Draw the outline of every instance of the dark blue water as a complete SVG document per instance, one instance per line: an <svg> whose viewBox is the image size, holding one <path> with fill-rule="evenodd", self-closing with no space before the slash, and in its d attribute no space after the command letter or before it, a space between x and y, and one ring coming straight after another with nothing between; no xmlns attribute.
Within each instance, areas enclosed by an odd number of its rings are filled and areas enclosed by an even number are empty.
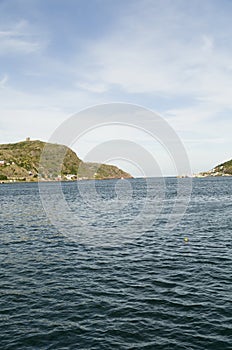
<svg viewBox="0 0 232 350"><path fill-rule="evenodd" d="M232 349L232 245L231 241L232 227L232 178L209 178L205 179L194 179L192 197L185 216L172 232L165 226L170 206L175 197L175 179L167 179L165 197L160 215L147 231L143 232L134 218L141 212L143 198L148 197L144 180L131 180L133 190L131 203L123 207L123 214L110 206L108 214L99 214L97 210L80 201L80 196L75 183L66 183L62 185L65 197L75 216L75 212L93 227L100 228L101 232L85 241L85 225L78 228L76 238L71 238L60 231L47 217L41 203L37 184L1 184L0 189L1 210L0 217L0 261L1 265L0 278L0 349L76 349L129 349L169 349L173 350L192 349L203 350L208 349L223 350ZM97 190L103 204L115 197L115 181L98 181ZM123 215L128 239L100 245L99 236L107 237L109 227L115 231L115 236L120 235L123 226L119 215ZM47 183L48 192L55 185ZM86 238L89 234L89 229L86 224ZM183 241L188 236L188 242Z"/></svg>

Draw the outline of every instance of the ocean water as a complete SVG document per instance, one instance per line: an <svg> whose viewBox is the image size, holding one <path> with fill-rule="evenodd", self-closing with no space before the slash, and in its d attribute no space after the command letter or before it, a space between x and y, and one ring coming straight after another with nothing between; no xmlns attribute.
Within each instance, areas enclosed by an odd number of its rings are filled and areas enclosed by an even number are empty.
<svg viewBox="0 0 232 350"><path fill-rule="evenodd" d="M40 349L81 350L125 349L218 350L232 350L232 178L216 178L193 179L192 195L186 213L175 229L171 230L166 224L176 195L176 179L165 179L165 192L158 204L149 197L145 179L125 180L125 188L121 189L122 202L115 202L117 185L117 180L97 181L95 194L88 190L91 182L71 183L62 183L62 190L73 220L66 223L65 210L58 197L55 220L47 216L41 201L37 183L1 184L0 189L1 210L0 215L0 350ZM56 192L56 184L46 182L42 190L49 195ZM161 187L154 180L153 187L154 193ZM148 199L148 205L144 211L144 199ZM84 193L84 202L80 199Z"/></svg>

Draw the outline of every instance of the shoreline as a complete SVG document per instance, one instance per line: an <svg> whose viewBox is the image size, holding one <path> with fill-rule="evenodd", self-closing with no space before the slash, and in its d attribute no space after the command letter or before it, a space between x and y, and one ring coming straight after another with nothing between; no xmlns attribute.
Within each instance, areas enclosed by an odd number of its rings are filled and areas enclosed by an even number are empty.
<svg viewBox="0 0 232 350"><path fill-rule="evenodd" d="M25 181L21 180L2 180L1 179L0 184L6 184L23 183L51 183L68 182L72 182L89 181L93 181L110 180L135 179L132 177L128 178L90 178L82 179L68 180L62 179L64 180L44 180L40 181L36 180Z"/></svg>
<svg viewBox="0 0 232 350"><path fill-rule="evenodd" d="M71 180L61 179L63 180L47 180L49 179L37 181L39 180L35 180L8 180L2 180L0 181L0 185L2 184L6 184L25 183L53 183L66 182L66 183L70 182L89 181L115 180L139 179L140 178L146 179L149 178L157 178L152 176L150 177L138 177L118 178L115 177L111 178L86 178ZM216 178L225 178L232 177L232 175L228 174L229 175L220 175L194 176L190 177L182 176L163 176L163 178L169 178L184 179L188 178L197 179ZM159 178L161 177L156 177Z"/></svg>

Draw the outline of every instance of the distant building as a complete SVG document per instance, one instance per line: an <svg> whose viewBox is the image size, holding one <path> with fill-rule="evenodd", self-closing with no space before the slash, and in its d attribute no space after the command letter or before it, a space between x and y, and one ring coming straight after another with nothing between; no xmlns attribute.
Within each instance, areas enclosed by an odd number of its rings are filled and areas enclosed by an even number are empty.
<svg viewBox="0 0 232 350"><path fill-rule="evenodd" d="M27 142L30 141L30 137L27 137L26 140Z"/></svg>
<svg viewBox="0 0 232 350"><path fill-rule="evenodd" d="M4 166L5 165L5 161L4 160L0 160L0 166Z"/></svg>
<svg viewBox="0 0 232 350"><path fill-rule="evenodd" d="M64 177L68 180L72 180L75 179L76 175L74 174L68 174Z"/></svg>

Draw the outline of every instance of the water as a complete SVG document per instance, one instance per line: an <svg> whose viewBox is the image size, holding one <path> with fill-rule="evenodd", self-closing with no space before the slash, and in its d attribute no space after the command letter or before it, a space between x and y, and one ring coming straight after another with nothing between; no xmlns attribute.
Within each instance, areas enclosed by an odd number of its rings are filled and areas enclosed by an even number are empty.
<svg viewBox="0 0 232 350"><path fill-rule="evenodd" d="M80 202L80 196L74 183L66 183L62 185L66 200L69 204L73 214L78 214L86 224L79 228L75 239L71 239L57 229L47 217L41 204L37 184L33 183L4 184L0 186L1 209L0 247L1 277L0 292L0 348L5 350L10 349L74 349L108 349L169 349L173 350L192 349L202 350L208 349L223 350L232 349L232 277L231 232L232 222L231 184L232 178L193 179L193 190L191 202L184 217L172 233L165 225L171 204L175 197L175 179L166 179L167 190L159 216L146 232L140 231L139 222L130 219L136 217L142 208L141 201L147 196L145 183L142 179L130 180L133 190L132 201L124 207L123 217L127 232L127 240L115 240L110 244L100 244L100 236L112 238L108 233L111 227L118 236L123 226L114 207L99 216L97 209ZM115 196L115 181L98 181L97 191L106 207ZM88 221L92 227L100 228L98 235L89 237ZM48 191L55 184L46 184ZM184 237L188 237L189 242L184 242Z"/></svg>

